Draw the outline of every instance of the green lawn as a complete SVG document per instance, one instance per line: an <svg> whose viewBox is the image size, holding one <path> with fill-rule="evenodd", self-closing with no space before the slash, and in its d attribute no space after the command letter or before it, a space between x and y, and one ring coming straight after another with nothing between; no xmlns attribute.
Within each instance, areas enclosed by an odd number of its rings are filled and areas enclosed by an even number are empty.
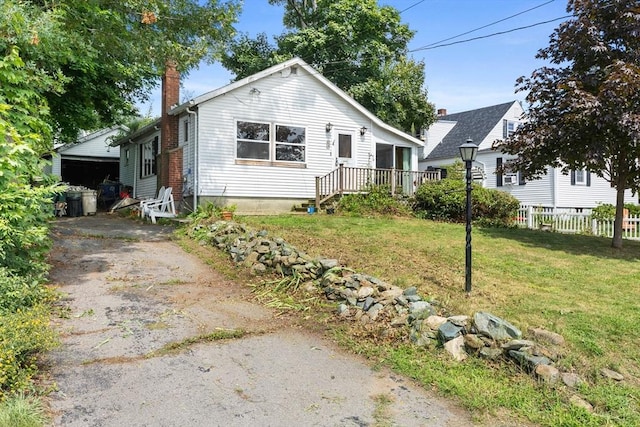
<svg viewBox="0 0 640 427"><path fill-rule="evenodd" d="M571 425L640 425L640 338L639 317L640 285L640 242L625 241L623 250L612 250L609 239L588 236L568 235L518 229L491 229L475 227L473 231L473 289L469 299L464 292L464 225L442 223L413 219L363 218L322 215L288 215L273 217L248 217L240 219L254 228L264 228L313 256L334 258L359 272L366 273L402 287L416 286L424 297L432 298L442 303L449 314L472 314L477 311L489 311L512 322L524 332L533 327L542 327L563 335L567 341L558 364L562 370L576 372L586 380L586 385L573 391L562 385L550 386L539 383L531 376L508 364L494 366L473 358L461 363L451 362L442 351L426 351L407 344L392 345L353 339L348 327L338 330L335 335L353 350L368 355L374 362L391 366L445 395L455 396L487 424L494 416L548 426ZM594 406L591 414L568 403L572 394L577 394ZM626 377L621 383L606 379L599 373L602 367L614 368Z"/></svg>

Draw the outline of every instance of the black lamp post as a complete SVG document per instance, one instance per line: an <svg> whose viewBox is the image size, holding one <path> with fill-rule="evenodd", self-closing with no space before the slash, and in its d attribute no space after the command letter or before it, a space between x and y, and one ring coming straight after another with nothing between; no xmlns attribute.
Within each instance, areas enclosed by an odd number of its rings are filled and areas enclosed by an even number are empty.
<svg viewBox="0 0 640 427"><path fill-rule="evenodd" d="M471 234L472 227L471 223L472 219L472 205L471 201L472 181L472 175L471 173L472 163L475 159L477 154L478 148L471 139L467 139L466 143L462 144L459 148L461 157L465 163L466 171L466 247L465 270L465 290L468 295L471 291L471 271L472 257Z"/></svg>

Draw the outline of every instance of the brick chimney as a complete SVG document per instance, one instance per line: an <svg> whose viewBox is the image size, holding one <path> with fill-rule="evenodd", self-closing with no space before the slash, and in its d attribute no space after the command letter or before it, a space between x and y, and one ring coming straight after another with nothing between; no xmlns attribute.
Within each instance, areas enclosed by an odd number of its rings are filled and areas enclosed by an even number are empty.
<svg viewBox="0 0 640 427"><path fill-rule="evenodd" d="M166 62L165 71L162 77L162 91L161 128L160 151L158 173L158 186L173 187L172 193L175 201L179 201L182 197L182 150L179 146L178 141L178 134L179 124L177 116L171 116L167 113L179 102L179 96L180 76L174 61L170 60Z"/></svg>
<svg viewBox="0 0 640 427"><path fill-rule="evenodd" d="M443 108L437 110L437 115L438 117L442 117L447 115L447 110Z"/></svg>

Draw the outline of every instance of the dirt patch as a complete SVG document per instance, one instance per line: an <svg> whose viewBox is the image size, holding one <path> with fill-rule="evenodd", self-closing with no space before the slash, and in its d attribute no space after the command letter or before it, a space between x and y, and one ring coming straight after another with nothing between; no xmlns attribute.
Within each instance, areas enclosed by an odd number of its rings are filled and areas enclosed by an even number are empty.
<svg viewBox="0 0 640 427"><path fill-rule="evenodd" d="M50 400L55 426L194 426L198 425L359 426L389 425L406 426L464 426L473 424L466 413L431 395L408 380L386 372L374 371L360 359L341 351L318 335L302 330L291 318L275 316L275 312L253 302L248 288L231 282L171 241L171 228L147 225L109 215L98 215L94 217L64 218L56 222L53 231L55 246L51 256L52 265L51 280L67 297L68 317L59 321L64 345L50 356L53 377L59 387Z"/></svg>

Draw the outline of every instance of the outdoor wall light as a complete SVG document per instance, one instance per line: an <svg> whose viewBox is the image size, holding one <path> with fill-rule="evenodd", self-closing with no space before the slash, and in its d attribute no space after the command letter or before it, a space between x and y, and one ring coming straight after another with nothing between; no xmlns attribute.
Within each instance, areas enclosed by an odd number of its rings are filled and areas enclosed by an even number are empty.
<svg viewBox="0 0 640 427"><path fill-rule="evenodd" d="M364 126L363 125L360 129L360 135L364 136L368 129Z"/></svg>
<svg viewBox="0 0 640 427"><path fill-rule="evenodd" d="M331 132L332 128L333 128L333 124L329 122L330 123L327 123L325 128L326 130L326 132Z"/></svg>

